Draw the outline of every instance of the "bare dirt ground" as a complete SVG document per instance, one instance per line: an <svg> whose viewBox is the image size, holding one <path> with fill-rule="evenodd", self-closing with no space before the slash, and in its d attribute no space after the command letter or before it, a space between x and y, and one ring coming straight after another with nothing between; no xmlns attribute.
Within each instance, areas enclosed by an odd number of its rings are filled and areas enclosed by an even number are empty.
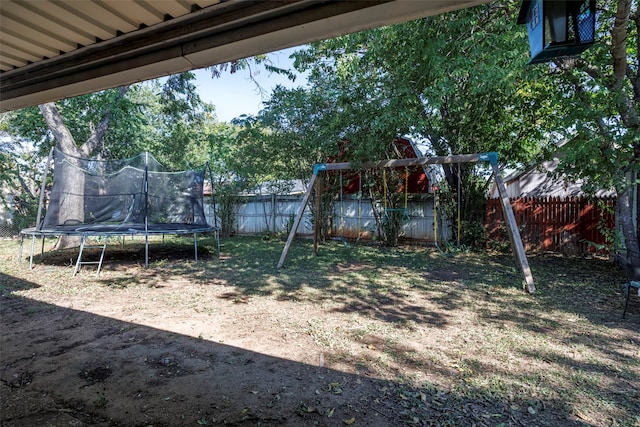
<svg viewBox="0 0 640 427"><path fill-rule="evenodd" d="M330 246L321 257L308 256L308 245L291 255L288 267L280 272L274 268L283 243L243 239L225 241L220 260L201 249L202 262L194 263L189 245L154 248L151 268L144 270L141 246L110 249L105 269L98 279L88 267L72 278L73 251L46 255L30 272L25 261L18 264L16 242L0 244L0 374L1 426L164 426L213 425L342 426L448 425L477 426L640 425L640 297L632 299L627 320L621 320L623 277L604 260L568 260L550 255L531 258L539 294L528 295L519 288L520 277L509 256L460 254L444 257L423 248L385 251Z"/></svg>

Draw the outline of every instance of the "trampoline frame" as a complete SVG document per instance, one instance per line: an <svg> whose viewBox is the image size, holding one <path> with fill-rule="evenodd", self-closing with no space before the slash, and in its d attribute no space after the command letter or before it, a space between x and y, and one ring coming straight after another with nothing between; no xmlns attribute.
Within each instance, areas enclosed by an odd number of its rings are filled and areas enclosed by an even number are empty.
<svg viewBox="0 0 640 427"><path fill-rule="evenodd" d="M78 256L76 260L73 276L80 270L82 265L93 264L98 264L96 276L100 273L108 241L110 237L139 236L145 236L145 268L148 268L149 260L149 236L182 235L192 234L194 241L194 259L198 262L197 233L214 233L216 244L217 255L220 255L219 227L205 227L182 224L182 228L164 228L156 227L144 229L133 227L114 226L113 228L103 227L101 231L97 229L85 230L90 227L81 227L74 229L68 227L62 228L43 229L29 228L21 230L18 262L22 262L24 240L25 236L31 236L31 241L29 259L29 269L33 270L33 261L35 249L35 242L37 238L42 238L41 256L44 256L44 243L46 237L75 236L82 237ZM94 246L86 246L86 240L92 237L104 237L105 241L102 248L99 262L82 262L83 250Z"/></svg>
<svg viewBox="0 0 640 427"><path fill-rule="evenodd" d="M44 173L36 221L36 227L27 228L20 231L20 244L18 262L22 261L24 237L31 236L31 242L29 264L29 269L32 270L36 238L42 238L42 244L41 255L44 256L44 243L46 237L77 236L81 237L78 257L76 261L73 276L77 274L83 264L98 264L96 276L100 273L108 241L110 237L139 236L145 236L145 268L148 268L149 260L149 236L158 235L182 235L193 234L194 244L194 259L198 261L197 238L197 233L214 233L218 258L220 254L219 228L217 222L215 196L212 190L212 200L214 212L214 226L196 224L164 223L149 224L147 215L145 211L144 223L81 224L60 226L49 228L43 228L42 212L45 202L44 197L45 187L51 161L53 157L54 147L49 154ZM105 239L99 261L82 262L82 256L85 248L101 246L86 246L86 240L91 237L104 237ZM148 197L148 173L147 166L145 166L145 181L144 185L145 201ZM211 168L208 163L204 166L208 169L211 183L213 183Z"/></svg>

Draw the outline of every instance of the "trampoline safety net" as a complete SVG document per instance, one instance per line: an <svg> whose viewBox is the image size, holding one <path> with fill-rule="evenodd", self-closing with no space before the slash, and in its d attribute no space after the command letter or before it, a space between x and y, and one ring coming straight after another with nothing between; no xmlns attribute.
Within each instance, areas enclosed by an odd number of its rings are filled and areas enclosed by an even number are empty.
<svg viewBox="0 0 640 427"><path fill-rule="evenodd" d="M102 228L113 231L131 228L144 229L146 225L169 230L185 226L207 228L203 204L203 189L205 169L170 172L149 153L143 153L129 159L117 160L101 160L76 158L55 149L54 156L54 177L48 205L42 225L43 229L72 229L78 231L85 229L97 231Z"/></svg>

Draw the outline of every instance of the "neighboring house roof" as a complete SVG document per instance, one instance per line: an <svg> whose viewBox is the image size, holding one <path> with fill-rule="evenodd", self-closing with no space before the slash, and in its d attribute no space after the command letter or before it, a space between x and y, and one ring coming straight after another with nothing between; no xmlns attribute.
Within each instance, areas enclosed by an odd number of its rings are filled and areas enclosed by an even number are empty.
<svg viewBox="0 0 640 427"><path fill-rule="evenodd" d="M263 183L259 186L251 190L241 192L241 196L245 196L268 195L272 194L287 195L305 194L307 189L305 182L302 180L287 180L285 181L272 181ZM204 197L210 197L212 189L211 183L209 181L205 181L203 191Z"/></svg>
<svg viewBox="0 0 640 427"><path fill-rule="evenodd" d="M585 196L586 194L582 189L582 181L580 180L573 182L567 181L566 179L553 177L553 173L559 165L559 157L557 154L552 160L546 161L539 165L525 170L514 172L504 178L507 194L509 198L522 197L557 197L564 198ZM595 196L599 198L611 197L615 197L615 191L602 189L597 191ZM490 197L495 198L499 197L496 184L494 183L490 191Z"/></svg>
<svg viewBox="0 0 640 427"><path fill-rule="evenodd" d="M279 181L271 181L263 183L259 186L251 190L242 192L242 195L246 196L265 195L275 194L284 195L292 195L305 194L307 190L304 180L281 180Z"/></svg>

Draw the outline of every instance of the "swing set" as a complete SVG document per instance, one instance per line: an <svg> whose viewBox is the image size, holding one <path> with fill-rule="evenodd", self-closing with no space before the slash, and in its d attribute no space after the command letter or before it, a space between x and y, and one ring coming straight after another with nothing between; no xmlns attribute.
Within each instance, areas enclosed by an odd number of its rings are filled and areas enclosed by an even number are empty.
<svg viewBox="0 0 640 427"><path fill-rule="evenodd" d="M391 168L421 166L437 164L452 164L486 162L490 164L502 204L503 212L506 219L506 226L515 260L519 265L523 275L527 291L532 294L535 290L533 277L530 269L521 238L498 163L498 152L485 153L387 160L365 163L354 165L348 162L334 163L320 163L315 165L308 187L297 213L292 227L276 268L283 268L290 247L296 234L305 209L309 202L312 190L316 186L316 207L319 212L324 177L324 173L330 171L361 170L370 169L383 169L383 174L386 169ZM317 254L319 236L319 219L316 214L314 231L314 250ZM404 209L408 218L407 207L407 197L405 193L405 205ZM458 207L458 230L460 231L460 211ZM405 174L405 191L408 183L408 174ZM460 192L458 188L458 206L460 206ZM386 178L384 191L386 196ZM360 178L360 190L362 181Z"/></svg>

